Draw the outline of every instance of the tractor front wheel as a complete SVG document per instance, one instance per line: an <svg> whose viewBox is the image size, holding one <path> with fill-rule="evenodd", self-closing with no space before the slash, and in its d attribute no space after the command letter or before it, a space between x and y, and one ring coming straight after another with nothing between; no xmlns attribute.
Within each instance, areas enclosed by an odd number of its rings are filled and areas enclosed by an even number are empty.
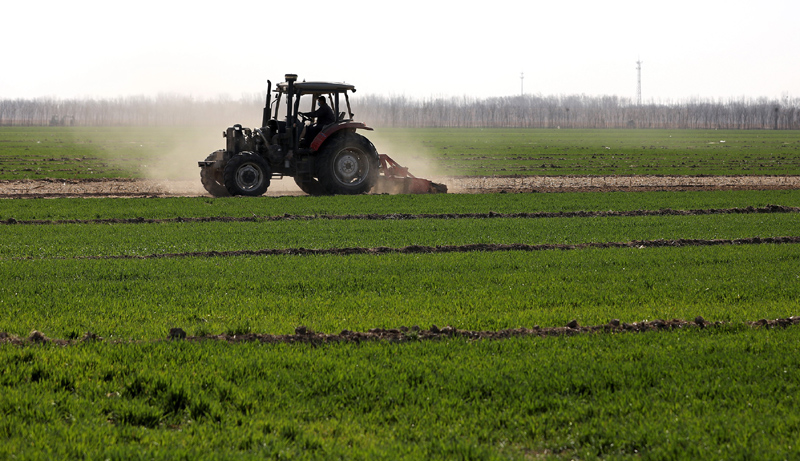
<svg viewBox="0 0 800 461"><path fill-rule="evenodd" d="M271 175L271 171L266 161L260 156L251 152L243 152L232 157L228 162L224 170L224 182L225 186L231 195L260 196L265 193L270 184Z"/></svg>

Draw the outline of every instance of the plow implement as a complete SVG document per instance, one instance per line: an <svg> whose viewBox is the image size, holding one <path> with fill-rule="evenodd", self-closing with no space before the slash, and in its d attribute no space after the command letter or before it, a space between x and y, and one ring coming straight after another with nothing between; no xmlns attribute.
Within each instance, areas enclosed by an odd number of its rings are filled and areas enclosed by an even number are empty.
<svg viewBox="0 0 800 461"><path fill-rule="evenodd" d="M379 154L380 164L379 175L376 183L372 190L373 193L408 194L447 193L447 186L424 179L416 177L409 172L408 168L400 165L386 154Z"/></svg>

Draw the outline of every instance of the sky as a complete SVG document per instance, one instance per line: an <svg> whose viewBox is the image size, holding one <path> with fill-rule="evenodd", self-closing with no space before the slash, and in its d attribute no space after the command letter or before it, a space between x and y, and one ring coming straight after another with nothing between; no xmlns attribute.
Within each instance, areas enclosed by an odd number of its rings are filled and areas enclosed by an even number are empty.
<svg viewBox="0 0 800 461"><path fill-rule="evenodd" d="M180 95L199 99L236 98L265 92L268 79L278 83L286 73L297 73L300 80L354 83L359 94L414 98L461 97L481 98L520 95L612 95L635 100L637 85L637 60L641 60L642 100L665 103L689 99L792 98L800 97L800 35L795 24L800 13L799 0L705 0L661 2L576 0L559 2L534 0L465 2L430 0L339 2L329 0L202 2L140 0L126 3L86 0L7 2L3 7L3 45L0 49L0 99L33 98L109 98L143 96Z"/></svg>

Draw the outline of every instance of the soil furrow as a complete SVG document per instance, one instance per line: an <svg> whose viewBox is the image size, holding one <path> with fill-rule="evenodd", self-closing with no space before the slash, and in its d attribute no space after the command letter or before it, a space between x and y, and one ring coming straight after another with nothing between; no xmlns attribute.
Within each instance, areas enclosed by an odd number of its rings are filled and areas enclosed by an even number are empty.
<svg viewBox="0 0 800 461"><path fill-rule="evenodd" d="M361 247L313 249L302 248L214 251L151 254L147 255L113 255L77 256L71 259L103 260L116 259L149 259L195 257L271 256L294 255L298 256L317 255L335 255L340 256L359 255L406 254L417 254L426 253L430 254L476 252L566 250L577 250L591 248L638 248L704 246L770 244L793 244L800 243L800 236L783 236L781 237L758 237L734 239L675 239L637 240L625 242L594 242L575 244L477 244L432 246L412 245L398 248L384 247L375 247L371 248Z"/></svg>
<svg viewBox="0 0 800 461"><path fill-rule="evenodd" d="M460 213L418 214L396 213L392 214L332 215L293 215L287 214L275 216L227 217L181 217L161 219L152 219L140 217L134 218L78 219L52 220L19 220L11 218L0 221L0 224L10 225L14 224L31 225L96 224L141 224L174 223L237 222L266 222L300 220L306 221L319 219L326 220L400 220L429 219L477 219L500 218L527 218L531 219L548 218L638 217L649 216L682 216L724 214L792 213L800 213L800 207L792 207L776 205L768 205L761 207L680 210L668 209L652 210L600 211L544 212L522 213L499 213L491 211L487 213Z"/></svg>
<svg viewBox="0 0 800 461"><path fill-rule="evenodd" d="M209 341L222 341L232 343L258 342L271 344L284 343L318 344L373 342L409 342L458 338L466 340L500 340L512 338L535 336L539 337L568 336L587 334L641 333L655 331L670 331L690 329L718 328L724 326L734 327L738 325L754 328L783 328L800 324L800 317L795 316L770 320L764 319L738 323L716 321L710 322L699 316L690 321L679 319L664 320L660 319L629 323L614 319L605 324L590 326L580 326L577 320L572 320L564 327L541 327L537 325L529 328L516 328L493 331L479 331L460 329L449 326L440 328L433 324L429 329L422 329L418 326L391 328L374 328L364 332L344 330L337 334L318 333L304 326L298 326L293 334L278 335L250 333L190 336L180 327L170 328L165 339L155 339L150 342L169 340L198 342ZM8 343L22 346L48 343L66 346L95 341L107 341L96 334L88 332L80 339L53 339L34 329L26 339L0 331L0 343ZM114 340L109 342L139 342Z"/></svg>

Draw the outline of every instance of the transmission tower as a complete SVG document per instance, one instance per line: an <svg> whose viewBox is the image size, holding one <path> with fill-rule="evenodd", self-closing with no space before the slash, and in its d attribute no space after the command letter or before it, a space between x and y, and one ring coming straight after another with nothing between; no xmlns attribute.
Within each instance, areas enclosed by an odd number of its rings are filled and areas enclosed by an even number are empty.
<svg viewBox="0 0 800 461"><path fill-rule="evenodd" d="M636 95L637 105L641 106L641 100L642 96L641 89L641 65L642 63L640 59L637 59L637 93Z"/></svg>

